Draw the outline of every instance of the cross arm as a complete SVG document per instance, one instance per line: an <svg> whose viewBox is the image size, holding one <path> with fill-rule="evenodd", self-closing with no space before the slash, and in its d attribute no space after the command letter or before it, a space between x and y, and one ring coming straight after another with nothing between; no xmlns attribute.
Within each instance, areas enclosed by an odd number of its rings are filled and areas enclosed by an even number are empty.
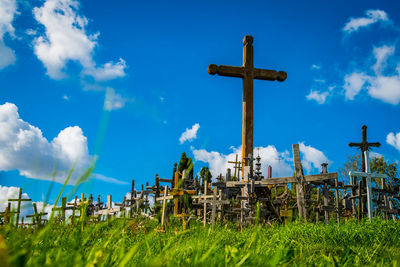
<svg viewBox="0 0 400 267"><path fill-rule="evenodd" d="M375 147L380 147L381 144L378 142L374 143L367 143L368 146Z"/></svg>
<svg viewBox="0 0 400 267"><path fill-rule="evenodd" d="M274 81L276 80L281 82L285 81L287 77L287 73L283 71L279 71L279 72L274 70L260 69L255 68L254 71L254 78L257 79L263 80Z"/></svg>
<svg viewBox="0 0 400 267"><path fill-rule="evenodd" d="M356 143L350 142L348 145L351 147L360 147L363 145L360 143Z"/></svg>
<svg viewBox="0 0 400 267"><path fill-rule="evenodd" d="M307 175L305 176L305 180L306 182L310 182L326 180L337 179L337 173L335 172L331 173L328 173L312 175Z"/></svg>
<svg viewBox="0 0 400 267"><path fill-rule="evenodd" d="M214 75L217 74L221 76L236 77L243 78L244 76L244 68L242 67L231 66L223 65L219 65L211 64L208 66L208 70L207 70L210 75Z"/></svg>
<svg viewBox="0 0 400 267"><path fill-rule="evenodd" d="M8 201L33 201L30 199L8 199Z"/></svg>

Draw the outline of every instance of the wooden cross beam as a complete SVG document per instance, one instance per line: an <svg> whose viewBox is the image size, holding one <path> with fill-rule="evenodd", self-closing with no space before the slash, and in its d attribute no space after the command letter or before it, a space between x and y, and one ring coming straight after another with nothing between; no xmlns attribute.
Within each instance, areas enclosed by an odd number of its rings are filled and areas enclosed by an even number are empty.
<svg viewBox="0 0 400 267"><path fill-rule="evenodd" d="M207 204L211 204L212 205L212 209L211 222L212 226L214 226L216 217L217 206L219 206L225 204L230 204L230 202L231 201L227 200L218 199L217 192L218 188L216 187L214 187L213 192L213 198L211 199L207 199L201 200L201 203Z"/></svg>
<svg viewBox="0 0 400 267"><path fill-rule="evenodd" d="M249 154L253 154L253 80L256 79L272 81L277 80L283 82L287 77L286 72L280 71L261 69L254 68L253 57L253 37L249 35L246 35L243 40L244 47L243 50L243 66L241 67L210 64L208 67L208 73L212 75L217 74L221 76L234 77L243 78L243 113L242 136L242 166L248 166L248 162L244 158L249 156ZM243 169L242 171L242 177L243 175Z"/></svg>
<svg viewBox="0 0 400 267"><path fill-rule="evenodd" d="M67 199L68 198L64 197L63 196L62 201L61 207L53 207L52 210L54 212L59 211L61 213L61 217L62 221L66 222L66 217L65 212L68 208L67 208L66 204L67 206ZM72 209L72 207L69 208L70 209Z"/></svg>
<svg viewBox="0 0 400 267"><path fill-rule="evenodd" d="M187 190L180 188L179 187L179 175L180 173L176 171L175 173L174 182L174 188L170 190L170 195L172 195L174 200L174 214L175 216L178 215L179 207L179 200L181 196L188 195L195 195L197 191L193 190ZM182 177L185 177L186 170L185 169L182 173Z"/></svg>
<svg viewBox="0 0 400 267"><path fill-rule="evenodd" d="M9 221L10 217L10 215L18 213L14 211L11 211L11 204L12 203L8 202L8 206L5 209L5 211L0 213L0 217L3 217L4 219L4 225L7 225Z"/></svg>
<svg viewBox="0 0 400 267"><path fill-rule="evenodd" d="M112 208L112 195L108 195L107 198L107 208L102 210L99 210L98 213L100 215L106 215L107 217L107 221L109 224L110 218L110 216L113 214L115 214L121 210L120 208Z"/></svg>
<svg viewBox="0 0 400 267"><path fill-rule="evenodd" d="M13 202L18 202L17 206L16 217L17 217L16 220L16 226L18 226L19 220L20 211L21 207L21 202L28 201L33 201L30 199L22 199L22 188L19 188L19 194L18 199L8 199L8 201Z"/></svg>
<svg viewBox="0 0 400 267"><path fill-rule="evenodd" d="M240 181L240 177L238 176L240 176L241 164L243 162L239 161L238 160L238 154L236 154L236 158L235 161L228 161L228 163L230 163L234 164L234 170L235 168L234 175L237 179L239 181Z"/></svg>
<svg viewBox="0 0 400 267"><path fill-rule="evenodd" d="M28 218L30 218L30 217L34 219L34 223L36 223L36 225L40 227L41 226L43 221L47 221L44 219L42 221L42 216L44 216L48 214L49 213L42 212L40 213L38 212L36 203L31 203L33 204L34 214L25 216Z"/></svg>
<svg viewBox="0 0 400 267"><path fill-rule="evenodd" d="M368 215L369 220L372 221L373 215L373 211L372 190L372 185L371 187L372 182L372 178L387 178L387 175L385 174L371 173L370 169L369 158L369 152L368 150L364 152L366 154L364 155L365 161L365 170L364 172L360 172L350 171L349 174L350 177L355 176L366 178L367 199L367 203Z"/></svg>
<svg viewBox="0 0 400 267"><path fill-rule="evenodd" d="M164 186L164 190L163 197L160 197L156 198L156 201L162 201L162 212L161 223L162 231L165 231L164 222L165 222L166 210L166 200L172 199L174 197L172 196L168 196L168 186Z"/></svg>

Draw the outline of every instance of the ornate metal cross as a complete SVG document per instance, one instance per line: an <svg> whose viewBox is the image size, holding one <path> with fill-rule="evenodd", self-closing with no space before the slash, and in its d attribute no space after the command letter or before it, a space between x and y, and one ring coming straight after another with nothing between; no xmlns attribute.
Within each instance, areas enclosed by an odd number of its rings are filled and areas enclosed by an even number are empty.
<svg viewBox="0 0 400 267"><path fill-rule="evenodd" d="M349 174L350 177L355 176L362 177L366 179L367 197L368 217L371 222L373 215L373 207L372 192L372 188L371 186L372 182L372 178L387 178L387 175L385 174L371 173L370 168L369 156L369 152L368 150L364 152L365 163L364 161L364 163L366 167L364 172L358 172L350 171Z"/></svg>
<svg viewBox="0 0 400 267"><path fill-rule="evenodd" d="M243 50L243 66L241 67L210 64L208 67L208 73L212 75L217 74L221 76L238 77L243 79L243 111L242 134L242 162L243 162L242 166L248 166L248 161L243 158L250 156L248 155L253 153L253 80L256 79L272 81L277 80L283 82L287 77L286 72L280 71L261 69L254 68L253 59L253 37L249 35L246 35L243 40L244 47ZM242 178L243 176L243 170L242 168Z"/></svg>
<svg viewBox="0 0 400 267"><path fill-rule="evenodd" d="M366 167L365 163L366 163L365 153L367 150L368 152L370 147L380 147L381 144L379 142L373 143L368 143L367 140L367 126L363 125L362 128L362 142L360 143L352 143L354 142L349 143L349 146L352 147L358 147L361 149L362 159L362 170L365 171L366 171Z"/></svg>

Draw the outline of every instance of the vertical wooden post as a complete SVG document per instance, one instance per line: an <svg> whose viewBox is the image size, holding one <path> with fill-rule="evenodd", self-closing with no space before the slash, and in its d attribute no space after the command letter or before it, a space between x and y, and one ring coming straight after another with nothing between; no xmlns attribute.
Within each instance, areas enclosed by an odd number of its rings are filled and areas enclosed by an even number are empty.
<svg viewBox="0 0 400 267"><path fill-rule="evenodd" d="M243 111L242 134L242 166L248 166L249 162L243 158L249 157L250 154L253 155L253 80L254 76L253 51L253 40L252 36L246 35L243 40L244 47L243 48L243 65L245 74L243 78ZM245 171L242 168L242 178Z"/></svg>
<svg viewBox="0 0 400 267"><path fill-rule="evenodd" d="M166 199L168 192L168 186L164 186L164 196L162 206L162 213L161 222L162 230L165 231L164 223L165 221L165 215L166 203Z"/></svg>
<svg viewBox="0 0 400 267"><path fill-rule="evenodd" d="M299 216L300 220L307 220L307 213L305 199L305 181L302 168L300 157L299 144L294 144L292 145L295 170L295 176L297 180L296 187L297 201Z"/></svg>
<svg viewBox="0 0 400 267"><path fill-rule="evenodd" d="M205 228L206 224L207 211L206 206L208 204L204 203L203 218L203 225ZM207 180L205 180L204 183L204 195L207 195Z"/></svg>

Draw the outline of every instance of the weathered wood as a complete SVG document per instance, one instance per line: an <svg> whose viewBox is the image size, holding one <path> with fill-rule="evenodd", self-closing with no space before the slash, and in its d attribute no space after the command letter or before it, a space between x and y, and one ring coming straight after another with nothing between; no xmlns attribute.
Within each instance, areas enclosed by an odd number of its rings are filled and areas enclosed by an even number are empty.
<svg viewBox="0 0 400 267"><path fill-rule="evenodd" d="M17 202L16 220L16 226L18 227L20 213L21 207L21 202L28 201L33 201L30 199L22 199L22 188L19 188L19 192L18 199L8 199L9 202Z"/></svg>
<svg viewBox="0 0 400 267"><path fill-rule="evenodd" d="M248 161L243 159L253 154L253 79L257 79L273 81L277 80L282 81L286 80L287 74L282 71L278 72L271 70L255 69L253 59L254 58L253 51L253 37L249 35L246 35L243 40L244 47L243 48L243 63L242 67L231 66L210 64L208 67L208 73L212 75L217 74L221 76L234 77L243 78L243 111L242 134L242 166L248 166ZM242 178L244 173L242 168Z"/></svg>
<svg viewBox="0 0 400 267"><path fill-rule="evenodd" d="M297 144L293 144L292 146L293 150L293 154L295 171L295 177L297 181L296 184L296 189L297 201L299 216L300 219L307 220L307 212L305 200L305 180L302 168L300 157L299 145Z"/></svg>

